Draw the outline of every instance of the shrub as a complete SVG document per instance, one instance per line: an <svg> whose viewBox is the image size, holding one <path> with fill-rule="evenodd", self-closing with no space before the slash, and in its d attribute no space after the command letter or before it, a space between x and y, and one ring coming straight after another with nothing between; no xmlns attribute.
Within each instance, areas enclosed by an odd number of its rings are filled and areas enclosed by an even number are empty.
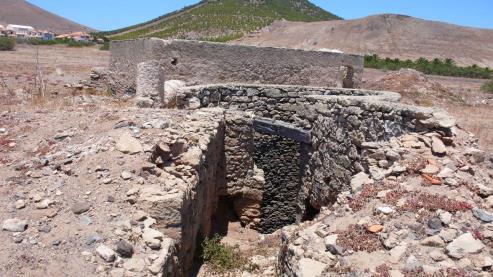
<svg viewBox="0 0 493 277"><path fill-rule="evenodd" d="M245 259L241 256L238 248L225 245L220 242L221 236L216 235L211 238L206 238L202 243L202 257L205 263L209 265L213 270L219 273L223 273L237 269L242 268L245 264Z"/></svg>
<svg viewBox="0 0 493 277"><path fill-rule="evenodd" d="M0 51L11 51L15 49L16 41L14 38L4 37L0 37Z"/></svg>
<svg viewBox="0 0 493 277"><path fill-rule="evenodd" d="M57 39L51 40L44 40L37 38L30 38L26 40L25 39L25 44L26 43L30 45L52 45L61 44L64 42L62 41Z"/></svg>
<svg viewBox="0 0 493 277"><path fill-rule="evenodd" d="M337 241L339 246L346 250L359 251L366 251L370 253L383 249L382 241L381 243L378 235L369 232L364 226L356 225L349 225L346 231L337 231L338 237Z"/></svg>
<svg viewBox="0 0 493 277"><path fill-rule="evenodd" d="M70 47L86 47L94 45L94 43L93 42L89 42L79 41L70 40L67 42L67 46Z"/></svg>
<svg viewBox="0 0 493 277"><path fill-rule="evenodd" d="M482 67L475 65L463 67L456 65L452 59L434 59L430 61L424 58L420 58L416 61L395 59L385 58L381 58L377 55L367 55L364 60L365 64L365 67L387 70L398 70L404 68L411 68L426 74L432 74L446 76L451 76L473 78L489 79L493 77L493 70L487 67Z"/></svg>
<svg viewBox="0 0 493 277"><path fill-rule="evenodd" d="M459 201L450 199L444 196L441 196L423 192L419 193L414 193L411 197L407 199L406 203L399 209L406 211L416 212L422 209L429 211L436 211L440 209L446 211L454 213L456 212L463 211L471 210L472 206L468 203L463 201Z"/></svg>
<svg viewBox="0 0 493 277"><path fill-rule="evenodd" d="M491 80L489 81L484 84L483 83L482 90L485 92L489 93L493 93L493 80Z"/></svg>
<svg viewBox="0 0 493 277"><path fill-rule="evenodd" d="M101 45L99 49L103 51L109 51L110 49L110 45L109 41L105 41L103 45L102 46Z"/></svg>

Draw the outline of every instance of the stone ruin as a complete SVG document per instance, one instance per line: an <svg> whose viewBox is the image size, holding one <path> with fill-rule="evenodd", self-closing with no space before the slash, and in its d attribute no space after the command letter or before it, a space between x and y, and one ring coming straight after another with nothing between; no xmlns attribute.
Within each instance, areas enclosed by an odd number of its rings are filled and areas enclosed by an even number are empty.
<svg viewBox="0 0 493 277"><path fill-rule="evenodd" d="M193 180L181 189L169 191L149 186L139 205L155 219L157 228L166 238L162 243L162 248L166 249L161 265L164 276L186 276L192 271L193 255L202 238L211 234L219 203L224 204L235 212L242 225L267 234L289 225L314 218L321 209L334 203L342 191L350 190L351 179L355 174L372 170L363 161L366 150L381 142L412 132L437 132L449 137L455 122L443 111L399 104L400 95L392 92L363 90L356 88L361 80L362 58L352 55L273 48L262 48L176 40L144 39L146 40L114 42L111 46L110 86L117 95L126 94L132 96L139 107L190 110L214 115L208 118L213 126L208 135L198 139L206 141L201 148L187 149L185 140L155 146L149 159L149 172L157 169L166 172L171 163L188 168ZM166 101L165 80L181 79L188 84L178 90L172 102Z"/></svg>

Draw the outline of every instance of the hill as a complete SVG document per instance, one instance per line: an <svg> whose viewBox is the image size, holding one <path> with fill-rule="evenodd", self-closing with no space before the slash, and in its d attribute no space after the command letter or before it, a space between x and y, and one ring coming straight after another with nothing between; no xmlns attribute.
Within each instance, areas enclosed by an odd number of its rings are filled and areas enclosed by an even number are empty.
<svg viewBox="0 0 493 277"><path fill-rule="evenodd" d="M85 32L95 31L90 28L79 24L54 14L38 7L24 0L1 0L0 5L0 24L4 25L9 24L29 25L39 29L43 29L58 33L66 33L80 31L87 31Z"/></svg>
<svg viewBox="0 0 493 277"><path fill-rule="evenodd" d="M314 5L306 0L205 0L176 12L171 13L141 24L113 31L100 33L113 40L130 39L141 37L149 37L195 39L215 41L227 41L241 37L246 33L268 26L276 20L302 21L307 22L338 19L340 18Z"/></svg>
<svg viewBox="0 0 493 277"><path fill-rule="evenodd" d="M443 59L448 58L452 59L460 65L470 65L475 64L483 66L493 67L493 30L472 28L445 23L425 20L401 15L384 14L353 20L341 20L305 23L301 22L288 22L278 21L258 32L249 35L232 43L264 46L285 47L307 49L311 50L324 48L341 50L347 53L362 54L375 54L386 57L415 60L421 57L429 59L439 58Z"/></svg>

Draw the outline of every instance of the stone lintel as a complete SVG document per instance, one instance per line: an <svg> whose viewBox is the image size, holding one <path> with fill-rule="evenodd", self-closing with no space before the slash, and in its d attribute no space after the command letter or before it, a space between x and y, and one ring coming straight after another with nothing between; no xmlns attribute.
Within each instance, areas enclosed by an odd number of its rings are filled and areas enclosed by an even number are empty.
<svg viewBox="0 0 493 277"><path fill-rule="evenodd" d="M255 117L253 120L253 126L256 131L262 133L266 134L275 135L286 138L303 143L307 144L311 144L311 132L297 127L292 124L267 118L259 117Z"/></svg>

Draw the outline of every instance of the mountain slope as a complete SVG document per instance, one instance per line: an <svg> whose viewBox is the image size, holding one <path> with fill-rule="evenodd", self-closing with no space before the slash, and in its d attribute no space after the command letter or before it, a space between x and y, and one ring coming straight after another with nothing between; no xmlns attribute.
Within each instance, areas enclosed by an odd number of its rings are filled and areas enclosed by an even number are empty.
<svg viewBox="0 0 493 277"><path fill-rule="evenodd" d="M140 37L151 37L197 39L219 41L226 41L240 37L244 34L269 25L276 20L304 21L308 22L313 21L340 19L340 18L312 4L307 0L204 0L194 5L173 13L165 15L145 23L113 31L100 33L114 40L119 39L132 39Z"/></svg>
<svg viewBox="0 0 493 277"><path fill-rule="evenodd" d="M406 59L416 59L423 56L428 59L439 58L451 58L461 65L469 65L476 64L493 68L493 30L464 27L446 23L424 20L407 16L384 14L353 20L341 20L309 23L295 22L276 22L260 31L249 35L232 43L241 44L308 49L312 50L324 48L333 49L339 49L347 53L364 54L376 54L386 57Z"/></svg>
<svg viewBox="0 0 493 277"><path fill-rule="evenodd" d="M92 29L69 20L49 12L38 7L23 0L0 0L0 24L6 25L7 24L11 24L28 25L40 29L48 30L57 33L65 33L79 31L93 31Z"/></svg>

